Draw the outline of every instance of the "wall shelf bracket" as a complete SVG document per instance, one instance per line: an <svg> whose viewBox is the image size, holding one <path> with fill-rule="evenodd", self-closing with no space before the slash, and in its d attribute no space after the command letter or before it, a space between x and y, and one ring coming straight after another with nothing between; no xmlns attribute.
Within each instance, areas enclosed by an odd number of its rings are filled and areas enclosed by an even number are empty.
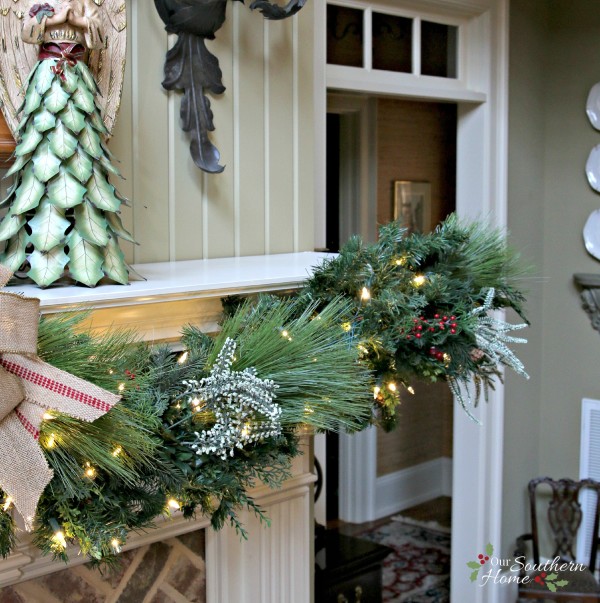
<svg viewBox="0 0 600 603"><path fill-rule="evenodd" d="M575 282L580 290L580 294L583 308L589 316L594 329L600 332L600 274L587 274L579 273L574 275Z"/></svg>

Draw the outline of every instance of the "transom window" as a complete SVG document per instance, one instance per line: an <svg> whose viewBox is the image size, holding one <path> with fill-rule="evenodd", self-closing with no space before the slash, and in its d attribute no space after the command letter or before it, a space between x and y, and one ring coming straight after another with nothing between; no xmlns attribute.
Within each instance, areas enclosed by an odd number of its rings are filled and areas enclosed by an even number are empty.
<svg viewBox="0 0 600 603"><path fill-rule="evenodd" d="M455 25L408 16L393 14L374 9L332 4L327 4L327 64L377 70L454 79L458 78L458 54L459 28Z"/></svg>

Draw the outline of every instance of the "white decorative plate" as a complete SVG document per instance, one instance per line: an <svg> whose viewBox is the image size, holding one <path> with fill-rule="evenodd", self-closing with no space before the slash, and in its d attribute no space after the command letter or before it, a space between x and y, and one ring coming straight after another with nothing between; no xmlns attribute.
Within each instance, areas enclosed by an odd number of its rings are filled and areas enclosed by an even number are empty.
<svg viewBox="0 0 600 603"><path fill-rule="evenodd" d="M595 129L600 130L600 83L596 83L591 89L588 95L586 106L586 112L590 122Z"/></svg>
<svg viewBox="0 0 600 603"><path fill-rule="evenodd" d="M593 257L600 260L600 209L596 209L590 214L583 229L583 236L586 249Z"/></svg>
<svg viewBox="0 0 600 603"><path fill-rule="evenodd" d="M590 185L595 191L600 192L600 145L596 145L591 151L588 157L585 170L588 181Z"/></svg>

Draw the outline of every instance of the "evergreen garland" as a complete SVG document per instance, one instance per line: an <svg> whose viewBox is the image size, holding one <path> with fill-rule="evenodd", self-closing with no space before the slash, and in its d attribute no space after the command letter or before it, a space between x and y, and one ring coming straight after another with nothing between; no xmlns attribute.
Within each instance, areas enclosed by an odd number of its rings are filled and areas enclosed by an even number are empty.
<svg viewBox="0 0 600 603"><path fill-rule="evenodd" d="M245 537L245 532L236 515L240 506L252 509L262 520L266 517L247 492L259 481L275 489L288 477L292 457L298 454L297 431L302 426L357 429L371 421L371 402L366 396L370 375L358 361L358 352L338 325L348 310L348 303L336 299L317 314L312 306L302 311L298 302L270 302L260 307L247 303L223 323L221 333L214 339L189 326L183 335L184 353L174 355L166 346L153 349L137 342L130 333L118 333L98 338L76 331L85 315L72 314L41 319L39 331L39 354L45 361L122 395L122 402L92 424L58 414L43 422L40 441L55 475L39 501L34 527L34 543L44 552L66 560L68 543L73 542L96 563L114 563L129 531L150 528L155 518L179 508L187 518L199 513L208 515L215 530L229 522ZM219 355L229 357L231 375L254 375L253 383L269 383L278 409L278 430L258 433L224 455L194 448L198 435L209 433L218 418L214 408L198 403L189 385L207 383L219 368ZM15 544L15 528L6 494L0 512L0 554L8 555ZM226 390L218 401L233 416L239 408ZM238 425L241 435L254 424L245 421ZM258 414L252 417L259 425L261 409L257 404ZM254 395L251 387L244 395Z"/></svg>
<svg viewBox="0 0 600 603"><path fill-rule="evenodd" d="M352 238L341 250L337 257L327 261L309 278L301 296L308 304L325 303L340 296L352 303L352 311L344 326L353 335L361 351L361 359L374 373L373 393L383 426L392 429L401 385L412 392L410 381L415 378L431 382L446 378L461 405L472 416L466 406L494 386L494 378L501 378L501 368L505 365L526 376L522 365L504 344L525 342L506 334L527 325L512 326L505 322L491 319L487 314L495 309L512 308L524 319L523 308L524 296L515 283L523 273L517 254L507 246L505 234L484 223L463 223L454 214L429 234L408 234L394 222L381 228L378 243L366 244L358 237ZM474 394L467 386L475 383Z"/></svg>
<svg viewBox="0 0 600 603"><path fill-rule="evenodd" d="M248 492L259 481L276 488L289 476L290 461L298 453L297 428L307 425L316 430L360 430L374 421L373 397L383 425L392 426L400 387L415 377L429 382L444 378L464 408L493 386L505 365L524 375L524 367L507 345L525 341L508 334L526 325L513 326L493 315L494 310L510 307L523 317L523 295L515 284L520 272L517 255L507 247L503 234L483 224L465 224L451 216L433 233L408 235L394 223L382 228L378 243L369 246L354 237L337 256L318 269L293 301L269 297L235 302L218 335L213 339L192 326L183 331L184 352L176 356L168 347L150 348L124 332L96 338L77 330L86 315L72 314L41 319L37 354L48 363L124 396L120 404L91 424L57 414L42 423L40 441L55 476L40 499L34 525L34 540L43 552L65 559L69 541L96 562L114 563L129 531L152 527L155 517L180 509L186 518L198 513L208 515L215 530L228 522L245 535L236 513L243 506L267 520ZM6 494L0 508L0 554L8 555L15 545L15 526Z"/></svg>

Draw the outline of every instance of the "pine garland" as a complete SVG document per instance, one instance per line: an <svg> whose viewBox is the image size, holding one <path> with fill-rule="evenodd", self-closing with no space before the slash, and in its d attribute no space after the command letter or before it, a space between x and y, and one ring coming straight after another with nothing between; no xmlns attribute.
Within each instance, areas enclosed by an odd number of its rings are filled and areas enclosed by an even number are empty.
<svg viewBox="0 0 600 603"><path fill-rule="evenodd" d="M156 517L180 509L187 518L199 513L208 515L215 530L230 522L244 537L245 532L236 515L239 507L246 507L268 521L248 492L259 481L275 489L288 477L292 458L298 454L297 430L301 426L357 429L371 420L371 403L366 395L370 374L358 361L358 352L339 326L349 304L336 300L317 315L311 307L302 312L296 303L272 302L258 308L248 303L223 323L221 333L214 339L189 326L183 336L186 352L175 356L166 346L151 350L126 332L95 338L77 331L85 315L72 314L41 319L39 331L39 354L45 361L123 395L122 401L91 425L59 414L43 422L40 441L55 475L39 502L34 525L34 543L44 552L66 560L68 543L73 542L96 563L114 563L129 531L151 528ZM234 445L218 448L197 446L200 441L209 437L220 414L229 416ZM0 510L0 553L6 557L15 545L15 526L5 494L6 510ZM260 428L268 418L277 428ZM196 392L212 404L200 405Z"/></svg>
<svg viewBox="0 0 600 603"><path fill-rule="evenodd" d="M150 528L155 518L179 508L186 518L205 513L216 530L229 523L245 536L236 511L245 506L268 521L248 492L258 481L277 488L289 474L291 459L298 453L297 428L307 425L316 430L360 430L374 421L373 397L384 426L392 424L400 387L415 377L428 381L444 378L465 409L488 391L505 366L525 375L524 368L508 345L525 341L508 333L525 325L511 325L494 315L494 309L512 308L523 317L523 295L515 283L520 273L517 255L506 246L504 234L483 224L464 224L452 216L433 233L408 235L394 224L382 228L378 244L366 245L356 237L337 256L317 270L294 301L265 297L238 303L214 339L190 326L183 333L184 354L174 355L167 347L149 348L125 332L96 338L80 331L81 313L41 319L38 356L55 366L124 396L120 403L92 424L59 414L43 423L39 439L55 476L40 499L35 520L34 540L41 550L66 560L68 542L76 543L82 552L98 563L114 563L129 531ZM16 534L7 496L0 505L0 554L7 555L14 547Z"/></svg>
<svg viewBox="0 0 600 603"><path fill-rule="evenodd" d="M446 378L461 405L472 416L467 407L494 386L494 379L502 377L501 369L504 365L526 376L523 366L504 344L525 342L505 335L511 330L523 328L526 324L513 326L491 318L488 313L497 309L512 308L524 319L523 308L524 296L516 284L525 271L520 266L518 254L508 247L504 233L484 223L463 223L453 214L431 234L408 234L395 223L381 227L378 243L367 245L358 237L351 239L336 258L326 262L314 272L301 295L307 304L326 303L341 296L352 304L352 312L344 326L356 340L362 353L361 359L374 373L373 393L383 426L391 429L395 424L395 409L399 400L400 385L411 391L410 383L414 378L431 382ZM473 394L465 386L470 383L477 385Z"/></svg>

